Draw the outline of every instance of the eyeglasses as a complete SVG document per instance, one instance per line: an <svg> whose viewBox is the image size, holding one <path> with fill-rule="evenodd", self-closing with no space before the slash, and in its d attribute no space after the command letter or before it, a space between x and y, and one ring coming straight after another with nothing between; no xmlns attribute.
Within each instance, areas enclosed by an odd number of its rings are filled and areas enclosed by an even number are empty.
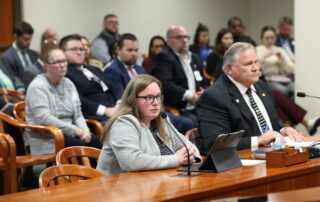
<svg viewBox="0 0 320 202"><path fill-rule="evenodd" d="M149 95L145 96L136 96L136 98L141 98L145 99L145 102L149 104L150 104L154 103L155 99L159 102L163 101L163 95L158 95L154 96L152 95Z"/></svg>
<svg viewBox="0 0 320 202"><path fill-rule="evenodd" d="M67 64L67 61L65 60L56 60L58 61L51 62L47 62L47 64L49 64L53 66L62 66L63 64L63 66Z"/></svg>
<svg viewBox="0 0 320 202"><path fill-rule="evenodd" d="M172 36L168 38L173 38L178 40L185 39L190 40L191 37L188 35L183 35L185 36L181 35L177 35L179 36Z"/></svg>
<svg viewBox="0 0 320 202"><path fill-rule="evenodd" d="M65 49L65 51L70 51L75 52L80 51L78 52L85 53L86 51L86 49L84 48L71 48L69 49Z"/></svg>

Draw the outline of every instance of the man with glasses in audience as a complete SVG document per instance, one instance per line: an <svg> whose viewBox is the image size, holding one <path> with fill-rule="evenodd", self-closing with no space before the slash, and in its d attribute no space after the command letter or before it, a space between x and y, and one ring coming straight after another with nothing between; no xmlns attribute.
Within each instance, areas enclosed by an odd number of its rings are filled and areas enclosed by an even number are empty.
<svg viewBox="0 0 320 202"><path fill-rule="evenodd" d="M111 51L112 47L117 40L118 40L120 36L118 32L118 23L117 16L113 14L109 14L104 17L103 30L94 40L91 45L92 55L92 57L100 61L104 64L107 64L111 59Z"/></svg>
<svg viewBox="0 0 320 202"><path fill-rule="evenodd" d="M152 72L153 75L162 81L164 94L164 102L165 106L170 106L179 110L181 115L188 117L193 120L196 125L196 119L194 105L204 91L204 87L206 87L207 83L204 78L202 72L202 63L199 57L189 51L189 45L190 37L186 29L180 25L173 25L167 30L166 38L168 47L165 47L159 54L155 56Z"/></svg>
<svg viewBox="0 0 320 202"><path fill-rule="evenodd" d="M77 34L74 34L63 37L60 41L60 48L64 50L65 55L68 62L68 71L66 75L75 85L77 89L80 96L81 105L83 114L87 118L98 120L105 123L110 116L114 113L117 107L116 103L117 100L114 94L115 90L115 86L110 85L103 75L100 69L96 67L88 65L84 65L85 55L86 50L83 46L81 40L81 36Z"/></svg>

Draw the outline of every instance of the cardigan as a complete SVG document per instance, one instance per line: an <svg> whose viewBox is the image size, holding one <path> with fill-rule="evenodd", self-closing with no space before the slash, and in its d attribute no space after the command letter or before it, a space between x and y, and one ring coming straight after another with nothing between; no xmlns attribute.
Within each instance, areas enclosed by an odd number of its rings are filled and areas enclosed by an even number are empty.
<svg viewBox="0 0 320 202"><path fill-rule="evenodd" d="M104 141L103 147L99 157L97 169L105 173L110 175L124 172L133 171L152 170L161 169L174 168L179 166L178 160L175 155L165 155L161 156L159 147L147 126L139 121L136 117L130 114L120 116L116 119L110 129L108 137ZM167 126L168 133L170 137L167 145L170 150L174 153L181 148L182 144L178 138L174 133L176 133L183 140L185 144L192 144L186 137L181 134L175 129L173 130ZM201 157L198 150L195 145L196 157ZM162 139L158 134L159 138Z"/></svg>

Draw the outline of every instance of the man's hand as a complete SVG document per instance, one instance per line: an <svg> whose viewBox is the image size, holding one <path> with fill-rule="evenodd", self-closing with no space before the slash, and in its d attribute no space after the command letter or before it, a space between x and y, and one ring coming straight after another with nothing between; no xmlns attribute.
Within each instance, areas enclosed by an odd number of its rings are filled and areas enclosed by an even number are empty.
<svg viewBox="0 0 320 202"><path fill-rule="evenodd" d="M112 107L106 107L105 110L104 115L108 117L110 117L114 114L118 107L118 105L116 105Z"/></svg>
<svg viewBox="0 0 320 202"><path fill-rule="evenodd" d="M289 127L285 128L282 132L281 130L281 134L284 136L288 136L292 141L300 142L305 141L305 137L300 133L298 131L291 127Z"/></svg>
<svg viewBox="0 0 320 202"><path fill-rule="evenodd" d="M259 146L262 146L267 145L274 141L277 138L275 137L279 137L282 143L283 141L284 143L284 139L283 136L279 133L275 131L271 130L268 131L260 136L258 136L258 142Z"/></svg>

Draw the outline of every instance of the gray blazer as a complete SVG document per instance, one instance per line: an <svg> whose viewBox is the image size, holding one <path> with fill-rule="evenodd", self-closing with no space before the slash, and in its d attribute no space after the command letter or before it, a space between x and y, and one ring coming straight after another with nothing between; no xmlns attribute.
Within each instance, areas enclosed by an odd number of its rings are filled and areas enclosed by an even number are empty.
<svg viewBox="0 0 320 202"><path fill-rule="evenodd" d="M179 166L177 158L173 155L165 155L161 156L159 147L149 129L144 124L140 122L132 115L124 115L119 117L113 124L110 130L108 138L105 139L102 150L99 157L97 169L105 173L110 175L124 172L133 171L152 170L174 168ZM167 145L172 152L174 153L181 148L182 144L172 130L167 126L170 136L169 141ZM186 144L193 144L185 138L186 137L181 134L175 129L175 131ZM201 157L198 150L195 145L194 147L196 151L196 157Z"/></svg>

